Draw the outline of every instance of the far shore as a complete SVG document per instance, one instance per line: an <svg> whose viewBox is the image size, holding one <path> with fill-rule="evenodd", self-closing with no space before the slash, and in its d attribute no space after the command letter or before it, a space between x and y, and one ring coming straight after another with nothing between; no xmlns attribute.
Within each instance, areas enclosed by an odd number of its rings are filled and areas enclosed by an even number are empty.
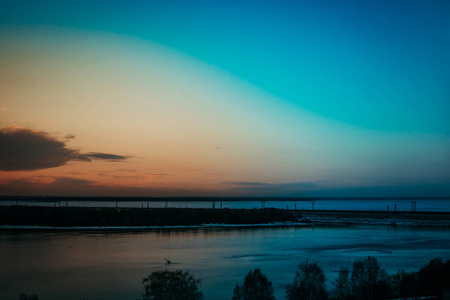
<svg viewBox="0 0 450 300"><path fill-rule="evenodd" d="M450 212L410 212L356 211L310 210L291 210L270 208L260 209L208 209L178 208L117 208L51 207L11 206L0 207L0 229L139 229L192 228L240 228L294 226L324 226L377 225L441 228L450 228Z"/></svg>

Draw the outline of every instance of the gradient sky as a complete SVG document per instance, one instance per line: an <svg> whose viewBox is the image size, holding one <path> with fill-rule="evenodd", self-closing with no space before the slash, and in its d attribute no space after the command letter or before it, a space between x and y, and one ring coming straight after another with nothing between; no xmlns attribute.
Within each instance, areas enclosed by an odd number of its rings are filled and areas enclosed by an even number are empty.
<svg viewBox="0 0 450 300"><path fill-rule="evenodd" d="M450 1L440 1L221 1L4 1L0 1L0 194L11 195L232 196L450 196Z"/></svg>

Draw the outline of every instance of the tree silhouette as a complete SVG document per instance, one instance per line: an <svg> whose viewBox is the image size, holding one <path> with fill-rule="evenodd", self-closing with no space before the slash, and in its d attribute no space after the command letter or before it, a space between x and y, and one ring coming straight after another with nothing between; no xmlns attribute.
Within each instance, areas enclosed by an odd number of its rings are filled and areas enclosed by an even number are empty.
<svg viewBox="0 0 450 300"><path fill-rule="evenodd" d="M38 296L35 294L28 295L23 293L20 296L19 300L38 300Z"/></svg>
<svg viewBox="0 0 450 300"><path fill-rule="evenodd" d="M327 299L327 293L325 287L325 276L322 270L316 262L310 264L307 260L298 266L298 270L292 284L287 285L286 291L286 295L288 300L302 299L311 300L318 300Z"/></svg>
<svg viewBox="0 0 450 300"><path fill-rule="evenodd" d="M385 270L381 269L376 258L369 255L366 259L357 259L353 264L353 268L351 277L352 281L352 290L353 296L357 299L365 299L369 300L376 299L383 299L390 293L388 280L388 276Z"/></svg>
<svg viewBox="0 0 450 300"><path fill-rule="evenodd" d="M341 267L338 277L333 284L334 285L333 294L333 299L342 300L351 299L351 287L350 276L349 278L350 271L345 267Z"/></svg>
<svg viewBox="0 0 450 300"><path fill-rule="evenodd" d="M148 276L143 278L142 282L144 285L145 293L143 296L143 300L195 300L202 299L203 295L198 287L200 284L200 279L197 279L188 272L184 272L180 270L172 271L164 270L166 271L157 271L152 273Z"/></svg>
<svg viewBox="0 0 450 300"><path fill-rule="evenodd" d="M244 283L241 287L238 285L235 287L232 300L275 300L273 293L273 289L272 284L262 272L259 268L249 272L245 278Z"/></svg>

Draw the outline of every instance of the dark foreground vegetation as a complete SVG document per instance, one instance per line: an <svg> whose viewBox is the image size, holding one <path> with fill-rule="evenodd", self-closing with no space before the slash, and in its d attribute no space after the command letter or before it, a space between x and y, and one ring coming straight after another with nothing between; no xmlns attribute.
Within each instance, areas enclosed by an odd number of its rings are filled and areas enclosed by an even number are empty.
<svg viewBox="0 0 450 300"><path fill-rule="evenodd" d="M394 275L389 276L384 269L380 267L376 258L370 256L364 259L358 259L354 261L351 271L344 267L340 269L338 278L334 281L332 290L327 290L325 285L326 279L322 270L317 263L307 261L300 263L293 282L286 286L286 300L323 300L327 299L348 300L400 299L404 298L413 299L423 298L432 299L449 299L450 285L450 260L434 259L418 271L409 273L401 270ZM153 273L143 279L145 292L143 300L164 299L190 299L194 300L202 299L203 295L199 289L200 280L195 278L187 272L177 271L171 272L166 270ZM233 294L232 300L275 300L272 284L258 267L247 274L242 285L236 285Z"/></svg>
<svg viewBox="0 0 450 300"><path fill-rule="evenodd" d="M61 207L4 206L0 208L0 225L31 225L60 227L99 226L172 226L179 225L183 226L207 224L258 224L291 221L295 221L299 218L289 211L271 208L263 209L201 209L179 208L105 208Z"/></svg>
<svg viewBox="0 0 450 300"><path fill-rule="evenodd" d="M391 299L450 299L450 260L445 261L438 258L432 260L417 272L406 272L400 269L395 275L388 275L385 270L380 267L376 258L369 256L363 259L357 259L353 262L351 271L344 266L340 269L338 278L334 282L331 290L326 289L326 278L323 271L316 262L305 261L300 263L292 283L286 285L286 300L368 300ZM203 299L203 294L200 289L201 280L188 272L179 270L173 271L164 270L153 272L142 280L144 287L144 293L141 300L198 300ZM247 274L242 285L236 285L233 293L232 300L275 300L272 284L258 267ZM38 296L22 294L19 300L38 300Z"/></svg>

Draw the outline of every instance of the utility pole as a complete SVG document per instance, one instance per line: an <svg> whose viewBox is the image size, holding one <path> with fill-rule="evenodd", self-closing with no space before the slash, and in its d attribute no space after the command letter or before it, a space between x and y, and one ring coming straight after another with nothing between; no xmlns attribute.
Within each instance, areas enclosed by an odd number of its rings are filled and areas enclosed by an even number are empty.
<svg viewBox="0 0 450 300"><path fill-rule="evenodd" d="M412 205L412 212L415 212L416 210L416 200L413 200L411 201Z"/></svg>

